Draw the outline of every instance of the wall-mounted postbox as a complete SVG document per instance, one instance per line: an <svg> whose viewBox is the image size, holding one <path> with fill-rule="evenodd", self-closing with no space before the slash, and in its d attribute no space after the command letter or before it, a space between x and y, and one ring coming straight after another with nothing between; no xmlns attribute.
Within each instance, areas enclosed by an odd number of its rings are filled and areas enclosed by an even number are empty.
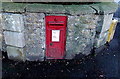
<svg viewBox="0 0 120 79"><path fill-rule="evenodd" d="M66 32L67 20L67 16L46 16L46 58L49 59L63 59L63 58L65 54L65 49L66 45L65 47L66 43Z"/></svg>

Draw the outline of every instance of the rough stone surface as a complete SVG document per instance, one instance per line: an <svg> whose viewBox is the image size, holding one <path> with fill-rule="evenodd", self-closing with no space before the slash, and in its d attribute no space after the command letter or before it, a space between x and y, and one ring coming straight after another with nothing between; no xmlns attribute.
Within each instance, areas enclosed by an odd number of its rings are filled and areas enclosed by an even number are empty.
<svg viewBox="0 0 120 79"><path fill-rule="evenodd" d="M2 30L2 14L0 14L0 50L2 50L2 41L3 37Z"/></svg>
<svg viewBox="0 0 120 79"><path fill-rule="evenodd" d="M6 52L6 48L7 44L6 46L5 41L3 33L3 18L2 17L3 13L0 13L0 50L4 51L5 52Z"/></svg>
<svg viewBox="0 0 120 79"><path fill-rule="evenodd" d="M20 1L16 0L12 0L14 1L8 0L2 0L2 2L114 2L114 0L28 0L30 1L24 0L18 0Z"/></svg>
<svg viewBox="0 0 120 79"><path fill-rule="evenodd" d="M88 5L67 5L65 6L64 6L67 11L68 14L75 15L88 14L92 14L97 12Z"/></svg>
<svg viewBox="0 0 120 79"><path fill-rule="evenodd" d="M25 45L24 33L20 33L7 31L4 31L5 43L8 45L19 47L24 47Z"/></svg>
<svg viewBox="0 0 120 79"><path fill-rule="evenodd" d="M24 16L25 22L25 36L26 42L25 40L26 44L26 54L27 60L31 60L29 61L36 60L44 60L45 48L45 24L44 20L45 18L45 14L41 13L29 13L25 14L25 18Z"/></svg>
<svg viewBox="0 0 120 79"><path fill-rule="evenodd" d="M10 13L6 13L4 14L3 15L3 25L4 23L3 28L5 30L14 31L18 32L22 32L24 30L24 26L23 17L21 14L14 14Z"/></svg>
<svg viewBox="0 0 120 79"><path fill-rule="evenodd" d="M102 33L109 30L110 26L110 25L112 22L113 14L107 14L109 15L104 15L104 17L102 29L101 33Z"/></svg>
<svg viewBox="0 0 120 79"><path fill-rule="evenodd" d="M60 5L50 4L28 4L27 8L26 6L26 11L29 12L38 12L51 13L66 13L66 11L64 7L62 6L64 5Z"/></svg>
<svg viewBox="0 0 120 79"><path fill-rule="evenodd" d="M26 61L25 60L25 52L24 48L20 48L9 46L7 46L7 52L9 59L13 59Z"/></svg>
<svg viewBox="0 0 120 79"><path fill-rule="evenodd" d="M96 41L96 46L94 47L98 48L103 45L107 42L108 32L108 31L105 32L100 34L99 37L100 38L96 38L97 42Z"/></svg>
<svg viewBox="0 0 120 79"><path fill-rule="evenodd" d="M103 3L98 3L90 5L95 11L96 9L96 13L101 14L105 15L104 14L114 13L118 7L118 4L113 2L105 2Z"/></svg>
<svg viewBox="0 0 120 79"><path fill-rule="evenodd" d="M58 5L54 4L48 4L36 3L32 4L26 3L15 3L6 2L2 3L2 10L6 12L20 12L20 13L28 11L26 12L36 12L51 13L65 13L73 15L76 14L84 14L88 13L86 14L94 13L103 14L107 14L115 12L115 10L116 10L118 6L117 3L112 2L108 2L94 3L95 4L91 3L91 5L89 2L89 5L85 5L88 3L84 4L76 4L66 5L62 5L62 3Z"/></svg>
<svg viewBox="0 0 120 79"><path fill-rule="evenodd" d="M60 5L51 4L33 3L35 4L25 3L27 4L19 3L4 3L3 6L2 10L5 12L9 12L3 14L3 25L4 33L3 31L4 37L0 36L0 40L1 42L1 37L3 38L2 43L4 45L2 49L5 49L5 45L7 44L7 50L9 58L14 59L20 59L24 60L24 58L27 60L31 61L40 60L40 61L44 60L45 54L45 36L45 15L63 15L68 16L67 29L66 51L66 59L71 59L77 54L82 54L86 55L90 54L92 47L96 47L97 48L105 44L108 34L109 25L113 15L109 13L113 13L116 9L116 4L114 3L97 3L86 5L88 4L78 5L79 4L71 5L67 5L58 4ZM1 32L1 27L0 29L0 34ZM13 12L15 13L10 13ZM26 13L21 13L24 12ZM96 13L97 15L94 14Z"/></svg>
<svg viewBox="0 0 120 79"><path fill-rule="evenodd" d="M3 3L2 4L2 10L6 12L24 12L25 10L24 11L26 4L22 3L15 3L9 2L5 2Z"/></svg>
<svg viewBox="0 0 120 79"><path fill-rule="evenodd" d="M70 58L74 56L76 55L74 54L78 54L81 53L86 55L90 53L91 52L86 51L88 52L85 51L88 50L90 51L93 46L94 39L95 35L95 30L96 32L95 28L96 30L97 24L98 16L92 15L82 15L80 16L68 16L68 22L67 29L68 27L67 34L66 49L67 54L66 58Z"/></svg>
<svg viewBox="0 0 120 79"><path fill-rule="evenodd" d="M113 14L109 14L111 15L101 15L99 16L101 20L98 21L98 25L96 29L96 33L97 31L96 36L96 38L95 41L96 39L95 44L96 49L97 48L103 45L107 42L108 32L108 31L110 27L110 25L112 21Z"/></svg>
<svg viewBox="0 0 120 79"><path fill-rule="evenodd" d="M3 36L4 35L0 34L0 50L2 50L2 42Z"/></svg>

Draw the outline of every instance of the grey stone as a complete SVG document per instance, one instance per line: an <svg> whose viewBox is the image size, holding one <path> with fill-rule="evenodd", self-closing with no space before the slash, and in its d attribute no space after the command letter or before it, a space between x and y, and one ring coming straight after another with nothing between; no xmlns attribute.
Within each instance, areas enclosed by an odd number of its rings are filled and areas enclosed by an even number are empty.
<svg viewBox="0 0 120 79"><path fill-rule="evenodd" d="M27 60L32 61L38 60L42 61L44 60L45 48L45 23L44 18L45 20L45 15L42 13L29 13L25 14L25 18L24 16L25 22L25 35L26 49L26 56Z"/></svg>
<svg viewBox="0 0 120 79"><path fill-rule="evenodd" d="M2 31L3 33L2 24L2 14L0 12L0 50L2 50L2 42L3 36Z"/></svg>
<svg viewBox="0 0 120 79"><path fill-rule="evenodd" d="M22 3L18 3L8 2L3 2L2 5L2 10L6 12L25 12L25 9L24 11L26 4Z"/></svg>
<svg viewBox="0 0 120 79"><path fill-rule="evenodd" d="M89 14L93 13L92 14L96 13L101 14L107 14L115 12L118 6L117 7L117 3L112 2L108 2L94 3L89 3L89 6L86 2L86 4L72 4L71 2L71 5L63 5L62 3L58 5L54 4L50 4L34 3L35 4L25 3L26 4L22 3L15 3L5 2L3 3L2 4L2 10L6 12L26 12L24 11L31 12L36 12L51 13L65 13L73 15L82 14Z"/></svg>
<svg viewBox="0 0 120 79"><path fill-rule="evenodd" d="M21 32L25 29L24 28L23 15L19 14L5 13L3 15L3 22L4 26L3 24L3 29L13 31Z"/></svg>
<svg viewBox="0 0 120 79"><path fill-rule="evenodd" d="M7 46L7 54L9 59L20 60L26 61L25 60L25 53L24 48L20 48L9 46Z"/></svg>
<svg viewBox="0 0 120 79"><path fill-rule="evenodd" d="M113 14L107 14L109 15L104 15L103 26L102 24L102 29L101 33L109 30L110 26L110 25L112 22Z"/></svg>
<svg viewBox="0 0 120 79"><path fill-rule="evenodd" d="M97 35L96 33L95 46L97 48L103 45L107 42L108 35L108 31L110 27L110 25L112 22L112 20L113 14L108 14L110 15L101 15L99 16L101 20L99 22L98 20L98 25L96 30L98 33Z"/></svg>
<svg viewBox="0 0 120 79"><path fill-rule="evenodd" d="M67 11L68 14L75 15L87 14L91 14L95 13L95 10L93 9L88 5L66 5L64 6Z"/></svg>
<svg viewBox="0 0 120 79"><path fill-rule="evenodd" d="M96 48L97 48L103 45L107 42L108 35L108 31L104 33L102 33L100 34L101 38L100 36L97 40L96 38L97 42L96 45L97 43Z"/></svg>
<svg viewBox="0 0 120 79"><path fill-rule="evenodd" d="M46 3L51 2L82 2L80 3L85 2L114 2L114 0L38 0L40 1L36 0L29 0L30 3L31 2L48 2ZM14 1L8 0L2 0L2 2L28 2L29 1L24 0L18 0L20 1L16 0L12 0Z"/></svg>
<svg viewBox="0 0 120 79"><path fill-rule="evenodd" d="M6 48L7 46L5 42L4 36L3 35L2 42L2 51L6 52L7 51Z"/></svg>
<svg viewBox="0 0 120 79"><path fill-rule="evenodd" d="M108 14L113 13L117 10L118 6L118 4L114 2L100 2L102 3L97 3L89 5L95 10L96 10L96 13L104 15L104 14Z"/></svg>
<svg viewBox="0 0 120 79"><path fill-rule="evenodd" d="M97 25L97 21L99 20L98 16L94 15L90 14L92 15L88 15L74 16L68 16L68 21L67 30L67 34L66 49L66 58L69 59L69 56L71 60L72 57L71 56L75 56L77 54L81 53L87 55L89 54L91 49L92 49L94 41L96 30Z"/></svg>
<svg viewBox="0 0 120 79"><path fill-rule="evenodd" d="M4 35L0 34L0 50L2 50L2 46L3 36Z"/></svg>
<svg viewBox="0 0 120 79"><path fill-rule="evenodd" d="M35 3L33 4L28 4L26 8L26 11L29 12L37 12L50 13L66 13L66 11L63 5L59 5L51 4L39 4Z"/></svg>
<svg viewBox="0 0 120 79"><path fill-rule="evenodd" d="M19 47L24 47L25 45L24 33L20 33L7 31L4 31L5 43L8 45Z"/></svg>

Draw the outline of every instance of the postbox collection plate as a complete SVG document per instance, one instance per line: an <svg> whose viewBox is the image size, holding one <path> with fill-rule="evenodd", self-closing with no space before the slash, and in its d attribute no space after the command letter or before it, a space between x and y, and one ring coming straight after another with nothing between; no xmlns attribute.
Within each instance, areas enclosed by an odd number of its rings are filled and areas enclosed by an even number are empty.
<svg viewBox="0 0 120 79"><path fill-rule="evenodd" d="M60 30L52 30L52 42L59 42L60 41L60 37L59 39L60 35Z"/></svg>
<svg viewBox="0 0 120 79"><path fill-rule="evenodd" d="M46 27L46 58L49 59L63 59L63 58L65 54L66 40L66 32L67 20L67 16L47 16L45 17Z"/></svg>

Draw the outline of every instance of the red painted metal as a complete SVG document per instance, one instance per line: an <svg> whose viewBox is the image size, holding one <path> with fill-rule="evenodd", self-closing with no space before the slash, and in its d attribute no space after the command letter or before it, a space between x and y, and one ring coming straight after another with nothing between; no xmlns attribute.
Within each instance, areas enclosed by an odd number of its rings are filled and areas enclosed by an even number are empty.
<svg viewBox="0 0 120 79"><path fill-rule="evenodd" d="M46 23L46 58L49 59L63 59L63 58L65 54L66 40L66 32L67 20L67 16L47 16L45 17Z"/></svg>

